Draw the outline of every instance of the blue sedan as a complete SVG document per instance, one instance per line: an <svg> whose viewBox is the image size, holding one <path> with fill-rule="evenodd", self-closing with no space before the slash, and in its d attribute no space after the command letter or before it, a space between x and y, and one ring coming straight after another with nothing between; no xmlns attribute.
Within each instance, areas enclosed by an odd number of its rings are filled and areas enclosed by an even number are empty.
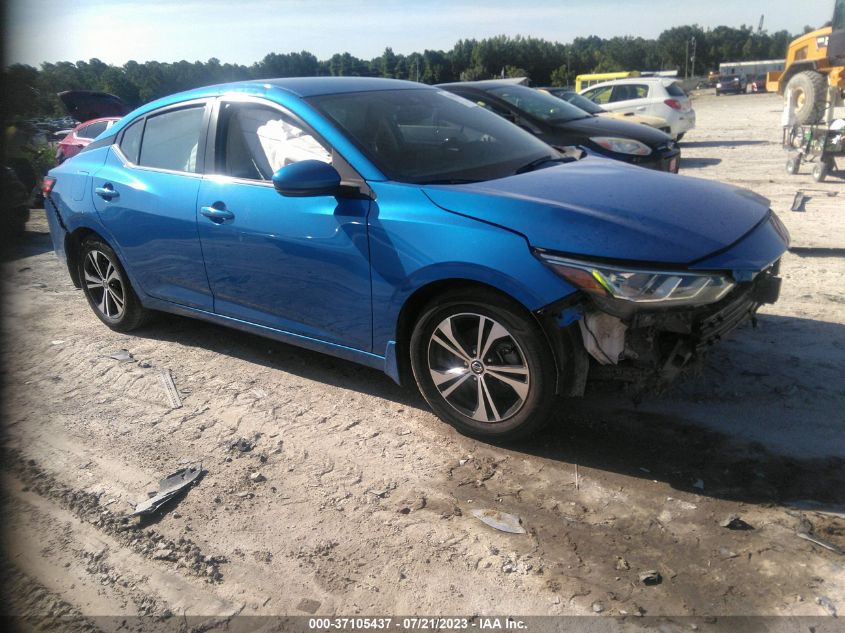
<svg viewBox="0 0 845 633"><path fill-rule="evenodd" d="M562 155L510 122L454 94L416 83L366 78L296 78L211 86L167 97L136 109L44 179L53 245L99 320L121 333L138 328L153 310L192 316L380 368L400 384L415 384L436 414L466 434L506 440L535 430L561 412L561 398L582 395L588 380L623 380L643 390L666 381L703 354L710 345L779 295L778 263L789 237L764 198L743 189L647 170L591 156L578 159Z"/></svg>

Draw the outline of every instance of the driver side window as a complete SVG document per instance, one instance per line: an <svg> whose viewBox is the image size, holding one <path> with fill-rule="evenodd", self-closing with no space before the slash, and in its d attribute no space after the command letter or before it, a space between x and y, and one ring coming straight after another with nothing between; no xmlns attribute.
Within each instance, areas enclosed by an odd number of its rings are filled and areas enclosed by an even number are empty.
<svg viewBox="0 0 845 633"><path fill-rule="evenodd" d="M611 85L606 87L598 88L585 92L583 96L598 104L607 104L610 100L610 96L613 88Z"/></svg>
<svg viewBox="0 0 845 633"><path fill-rule="evenodd" d="M215 154L217 158L217 173L244 179L270 181L274 172L282 167L303 160L311 159L331 163L331 154L316 138L289 117L271 107L250 103L222 103L218 120L217 148Z"/></svg>

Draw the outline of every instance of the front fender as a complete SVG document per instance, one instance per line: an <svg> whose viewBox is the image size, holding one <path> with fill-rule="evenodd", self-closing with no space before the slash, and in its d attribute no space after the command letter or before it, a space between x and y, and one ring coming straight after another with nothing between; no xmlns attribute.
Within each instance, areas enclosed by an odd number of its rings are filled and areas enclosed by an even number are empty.
<svg viewBox="0 0 845 633"><path fill-rule="evenodd" d="M418 291L434 283L453 282L473 282L486 285L510 296L531 312L575 292L574 288L544 265L533 255L525 237L502 227L448 212L434 205L419 189L395 183L373 183L377 196L369 217L369 225L373 307L373 350L384 350L389 341L396 341L400 314L407 301Z"/></svg>

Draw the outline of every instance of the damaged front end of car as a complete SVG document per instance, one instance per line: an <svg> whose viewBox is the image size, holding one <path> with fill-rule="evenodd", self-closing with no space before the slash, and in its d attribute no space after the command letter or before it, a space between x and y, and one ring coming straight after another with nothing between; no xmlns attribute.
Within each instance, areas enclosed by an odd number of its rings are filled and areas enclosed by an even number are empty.
<svg viewBox="0 0 845 633"><path fill-rule="evenodd" d="M749 320L756 325L756 312L762 305L776 302L780 292L779 259L754 272L671 270L591 262L561 256L537 249L535 253L546 265L579 289L578 293L543 309L537 314L565 340L580 338L586 360L574 361L587 370L580 380L570 381L559 390L565 395L582 395L587 382L622 382L635 394L660 390L684 371L698 364L711 346L743 322ZM570 359L572 346L568 343Z"/></svg>

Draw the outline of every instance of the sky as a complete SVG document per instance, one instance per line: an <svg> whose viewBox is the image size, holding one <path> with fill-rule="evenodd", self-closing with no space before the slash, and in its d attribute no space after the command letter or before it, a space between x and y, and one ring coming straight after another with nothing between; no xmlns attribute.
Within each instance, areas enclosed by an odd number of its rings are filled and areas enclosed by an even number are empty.
<svg viewBox="0 0 845 633"><path fill-rule="evenodd" d="M770 32L784 29L797 34L806 25L817 27L831 19L834 0L531 0L496 0L482 3L465 0L144 0L6 0L6 32L3 37L6 64L23 63L37 66L44 62L88 60L94 58L120 66L127 61L205 61L213 57L225 62L249 65L271 52L284 53L307 50L322 60L342 51L367 60L380 55L387 46L402 54L429 49L449 50L460 39L520 34L566 43L579 36L597 35L604 37L631 35L654 38L670 27L696 23L703 27L752 25L755 29L762 13L765 17L764 28Z"/></svg>

